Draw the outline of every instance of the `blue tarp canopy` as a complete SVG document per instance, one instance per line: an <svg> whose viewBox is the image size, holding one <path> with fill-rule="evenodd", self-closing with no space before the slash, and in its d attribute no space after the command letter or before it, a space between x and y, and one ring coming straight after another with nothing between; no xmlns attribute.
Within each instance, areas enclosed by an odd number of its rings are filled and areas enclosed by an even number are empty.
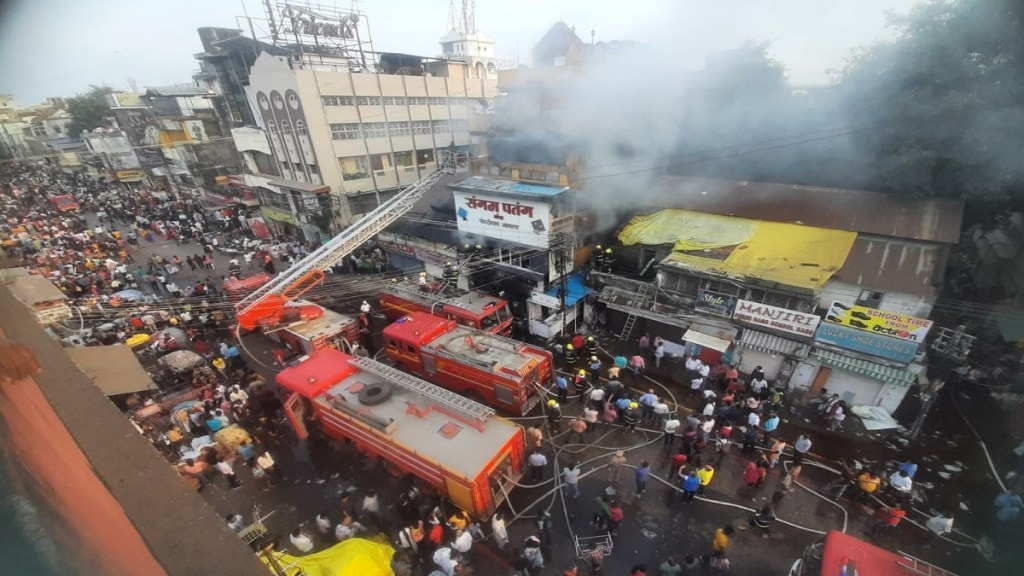
<svg viewBox="0 0 1024 576"><path fill-rule="evenodd" d="M567 276L566 281L566 287L568 292L566 295L566 306L569 307L576 305L582 299L591 293L591 289L585 286L584 277L584 273L580 272ZM559 290L561 286L561 282L557 281L550 286L544 294L555 298L559 298Z"/></svg>

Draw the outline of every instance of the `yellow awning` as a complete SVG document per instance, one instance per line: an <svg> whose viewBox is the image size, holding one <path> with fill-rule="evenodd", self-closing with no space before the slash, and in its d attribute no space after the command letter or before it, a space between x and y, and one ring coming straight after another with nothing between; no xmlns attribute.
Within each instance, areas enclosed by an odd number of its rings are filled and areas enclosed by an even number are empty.
<svg viewBox="0 0 1024 576"><path fill-rule="evenodd" d="M843 266L856 238L856 233L783 223L769 222L669 209L647 216L634 218L618 236L623 245L675 243L673 253L662 261L662 265L674 265L698 271L740 279L753 278L817 292L832 275Z"/></svg>

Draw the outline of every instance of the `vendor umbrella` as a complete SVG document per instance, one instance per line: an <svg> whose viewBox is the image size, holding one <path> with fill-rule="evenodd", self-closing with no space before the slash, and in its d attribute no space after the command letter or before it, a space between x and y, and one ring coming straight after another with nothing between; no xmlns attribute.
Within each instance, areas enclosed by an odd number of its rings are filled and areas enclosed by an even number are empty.
<svg viewBox="0 0 1024 576"><path fill-rule="evenodd" d="M112 297L125 301L138 301L145 300L146 294L141 291L132 289L124 290L112 294Z"/></svg>
<svg viewBox="0 0 1024 576"><path fill-rule="evenodd" d="M184 371L196 367L204 362L203 357L196 353L188 350L177 350L166 355L159 359L159 363L173 370L180 371Z"/></svg>
<svg viewBox="0 0 1024 576"><path fill-rule="evenodd" d="M174 341L178 348L187 348L190 342L188 337L184 331L178 328L165 328L154 335L154 340L160 341L168 339L168 338Z"/></svg>

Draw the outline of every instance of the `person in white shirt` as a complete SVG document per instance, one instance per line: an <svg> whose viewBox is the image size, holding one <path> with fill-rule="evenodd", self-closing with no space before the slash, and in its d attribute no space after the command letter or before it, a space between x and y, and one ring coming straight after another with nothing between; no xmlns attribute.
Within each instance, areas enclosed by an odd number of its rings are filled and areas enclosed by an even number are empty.
<svg viewBox="0 0 1024 576"><path fill-rule="evenodd" d="M367 531L364 526L347 515L342 522L338 524L335 530L335 537L340 542L353 537L359 532Z"/></svg>
<svg viewBox="0 0 1024 576"><path fill-rule="evenodd" d="M675 438L675 436L681 424L676 413L668 414L668 419L665 421L663 443L666 448L667 449L671 448Z"/></svg>
<svg viewBox="0 0 1024 576"><path fill-rule="evenodd" d="M452 558L452 550L447 547L439 547L434 553L432 557L433 562L439 567L439 571L448 576L454 576L454 575L458 561Z"/></svg>
<svg viewBox="0 0 1024 576"><path fill-rule="evenodd" d="M457 530L455 539L453 540L451 548L461 554L466 554L471 550L473 543L473 538L468 530Z"/></svg>
<svg viewBox="0 0 1024 576"><path fill-rule="evenodd" d="M596 425L598 420L599 414L597 410L592 407L588 405L589 406L584 407L583 414L584 419L589 429L596 429Z"/></svg>
<svg viewBox="0 0 1024 576"><path fill-rule="evenodd" d="M542 453L538 451L534 451L528 458L531 470L530 482L537 484L543 479L543 472L548 463L546 456Z"/></svg>
<svg viewBox="0 0 1024 576"><path fill-rule="evenodd" d="M701 361L694 356L688 356L685 362L685 369L691 372L695 372L699 371L701 365Z"/></svg>
<svg viewBox="0 0 1024 576"><path fill-rule="evenodd" d="M305 553L312 552L314 545L310 536L304 532L301 528L295 528L290 536L290 543L300 552Z"/></svg>
<svg viewBox="0 0 1024 576"><path fill-rule="evenodd" d="M755 412L751 412L748 417L748 421L747 423L749 427L753 428L757 428L760 424L760 416Z"/></svg>
<svg viewBox="0 0 1024 576"><path fill-rule="evenodd" d="M317 515L315 520L318 529L321 534L327 534L331 531L332 523L328 515L326 510Z"/></svg>
<svg viewBox="0 0 1024 576"><path fill-rule="evenodd" d="M707 378L709 375L711 370L710 365L701 362L698 372L703 378Z"/></svg>
<svg viewBox="0 0 1024 576"><path fill-rule="evenodd" d="M715 402L712 400L708 400L704 406L702 413L703 416L713 416L715 411Z"/></svg>
<svg viewBox="0 0 1024 576"><path fill-rule="evenodd" d="M665 354L664 343L659 342L654 352L655 364L656 368L660 368L660 365Z"/></svg>
<svg viewBox="0 0 1024 576"><path fill-rule="evenodd" d="M243 255L243 258L246 264L247 268L251 269L253 266L253 256L252 252L248 252Z"/></svg>
<svg viewBox="0 0 1024 576"><path fill-rule="evenodd" d="M762 395L767 386L767 381L763 378L755 378L751 380L750 385L751 392L759 397Z"/></svg>
<svg viewBox="0 0 1024 576"><path fill-rule="evenodd" d="M906 494L912 492L913 481L906 471L900 471L890 477L890 485L895 489Z"/></svg>
<svg viewBox="0 0 1024 576"><path fill-rule="evenodd" d="M661 425L661 424L669 414L669 405L664 400L660 399L655 405L654 408L655 426Z"/></svg>
<svg viewBox="0 0 1024 576"><path fill-rule="evenodd" d="M589 398L592 402L599 404L604 401L606 395L606 391L603 387L597 386L599 387L594 387L590 393Z"/></svg>
<svg viewBox="0 0 1024 576"><path fill-rule="evenodd" d="M699 391L703 386L704 382L704 378L699 375L699 373L696 373L695 377L691 379L690 383L692 391Z"/></svg>
<svg viewBox="0 0 1024 576"><path fill-rule="evenodd" d="M570 490L571 490L573 498L578 498L580 494L579 483L580 469L578 463L574 462L570 468L570 466L564 467L562 473L563 477L563 481Z"/></svg>

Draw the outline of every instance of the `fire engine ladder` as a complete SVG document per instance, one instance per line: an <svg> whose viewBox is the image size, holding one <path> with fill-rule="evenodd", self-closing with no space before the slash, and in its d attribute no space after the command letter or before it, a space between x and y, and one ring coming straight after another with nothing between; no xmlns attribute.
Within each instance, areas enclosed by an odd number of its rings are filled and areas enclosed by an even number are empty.
<svg viewBox="0 0 1024 576"><path fill-rule="evenodd" d="M643 303L649 288L649 284L643 283L639 288L632 302L631 310L626 320L619 336L621 340L628 340L632 332L636 322L637 316L635 312Z"/></svg>
<svg viewBox="0 0 1024 576"><path fill-rule="evenodd" d="M458 154L447 151L438 151L442 164L442 168L422 178L366 215L358 222L311 253L287 270L240 301L236 307L239 314L247 312L268 295L282 292L309 273L316 270L323 270L339 262L357 248L375 236L410 210L444 175L455 173Z"/></svg>
<svg viewBox="0 0 1024 576"><path fill-rule="evenodd" d="M901 561L897 561L897 565L908 570L914 574L925 576L957 576L955 574L907 554L902 551L898 553L904 557Z"/></svg>
<svg viewBox="0 0 1024 576"><path fill-rule="evenodd" d="M394 286L398 291L404 292L410 295L428 299L438 304L445 304L458 305L459 301L455 298L451 298L438 295L434 293L422 291L415 287L399 283L394 284Z"/></svg>
<svg viewBox="0 0 1024 576"><path fill-rule="evenodd" d="M480 421L485 422L495 415L495 411L491 408L460 395L429 383L425 381L367 357L355 357L348 360L351 364L364 371L375 374L407 389Z"/></svg>

